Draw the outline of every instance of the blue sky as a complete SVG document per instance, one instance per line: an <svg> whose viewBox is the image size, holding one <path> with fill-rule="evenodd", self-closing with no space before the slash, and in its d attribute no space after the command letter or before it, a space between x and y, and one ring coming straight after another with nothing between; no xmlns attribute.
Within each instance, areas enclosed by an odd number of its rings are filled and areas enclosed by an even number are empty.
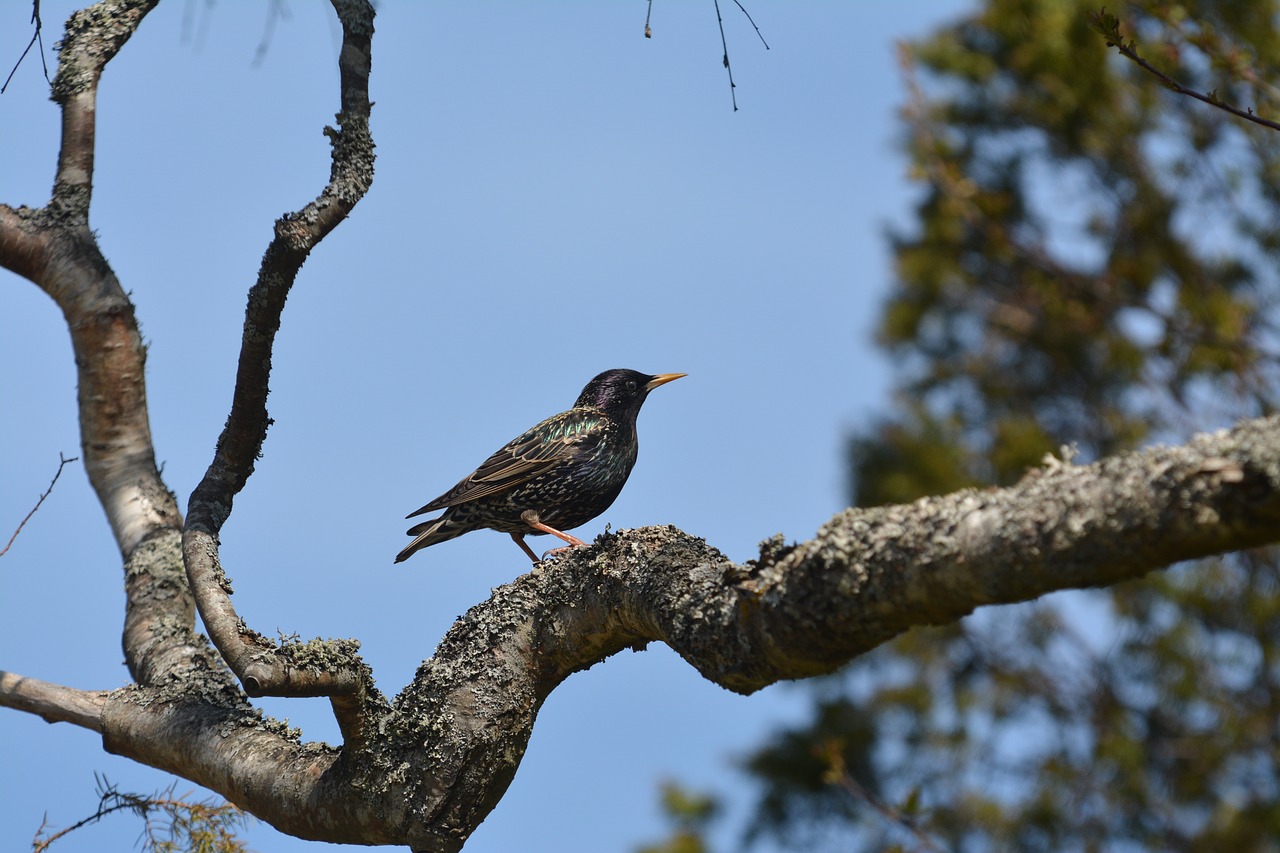
<svg viewBox="0 0 1280 853"><path fill-rule="evenodd" d="M358 638L384 692L395 695L457 616L529 566L505 535L480 531L391 565L405 541L403 516L446 489L522 428L570 405L587 379L607 367L690 374L653 394L640 417L641 456L627 488L608 513L576 532L588 540L604 528L673 523L742 561L775 532L802 540L845 503L842 437L885 405L891 367L871 343L890 276L885 228L905 219L913 191L894 143L902 95L893 42L922 34L966 9L964 2L747 4L772 49L766 51L733 3L722 3L741 111L732 113L712 3L654 3L652 40L642 38L646 3L386 3L379 5L372 83L378 160L373 190L309 259L290 298L276 349L265 454L223 533L223 556L242 616L261 632ZM276 216L310 201L329 174L324 126L336 110L336 26L326 3L292 2L257 64L266 3L163 2L103 76L92 223L115 271L134 299L147 343L151 423L164 476L184 507L226 418L245 298ZM662 834L657 784L667 777L745 800L733 758L807 707L803 690L782 684L743 699L703 680L666 648L656 644L571 677L545 704L523 765L507 795L473 837L467 851L624 851ZM0 565L0 668L86 689L112 688L127 681L119 644L122 609L120 560L80 465L72 465ZM54 303L30 283L0 271L0 531L5 539L48 483L61 454L79 456L74 369L66 331ZM167 788L173 778L104 752L91 732L0 711L0 849L25 849L44 814L59 828L93 811L95 770L132 792ZM0 99L0 201L43 205L52 182L59 118L32 56ZM123 816L60 841L59 852L132 849L139 825ZM263 701L314 739L338 739L326 701ZM28 39L28 4L0 6L0 59L7 70ZM246 837L259 853L324 850L256 824ZM74 4L45 1L48 47Z"/></svg>

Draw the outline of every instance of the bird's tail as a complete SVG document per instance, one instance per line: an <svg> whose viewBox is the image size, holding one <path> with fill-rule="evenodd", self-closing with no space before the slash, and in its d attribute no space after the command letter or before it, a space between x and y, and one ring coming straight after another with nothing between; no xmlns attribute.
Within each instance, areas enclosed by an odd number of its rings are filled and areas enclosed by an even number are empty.
<svg viewBox="0 0 1280 853"><path fill-rule="evenodd" d="M473 528L451 519L447 512L438 518L426 521L409 528L407 534L415 537L410 544L401 551L395 558L394 563L403 562L420 549L454 538L467 532Z"/></svg>

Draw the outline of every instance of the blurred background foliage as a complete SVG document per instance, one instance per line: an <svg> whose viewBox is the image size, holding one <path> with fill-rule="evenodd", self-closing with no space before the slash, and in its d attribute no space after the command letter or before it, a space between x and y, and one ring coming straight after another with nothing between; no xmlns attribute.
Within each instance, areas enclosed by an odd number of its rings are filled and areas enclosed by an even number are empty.
<svg viewBox="0 0 1280 853"><path fill-rule="evenodd" d="M1275 411L1280 392L1280 134L1168 89L1157 76L1120 56L1089 23L1098 6L1071 0L983 0L973 14L899 50L908 91L902 143L921 191L911 228L891 235L897 271L879 329L879 342L900 372L893 409L848 439L851 501L861 506L901 502L969 486L1011 483L1067 445L1078 462ZM828 678L793 688L813 692L811 720L751 747L740 764L758 791L743 837L805 850L1280 850L1280 555L1275 548L1188 564L1110 589L1061 594L1025 605L985 609L956 625L912 631ZM1142 58L1176 82L1275 121L1280 118L1280 11L1274 0L1127 3L1108 9ZM703 831L716 812L714 799L668 786L663 801L677 828L671 843L647 851L706 851Z"/></svg>

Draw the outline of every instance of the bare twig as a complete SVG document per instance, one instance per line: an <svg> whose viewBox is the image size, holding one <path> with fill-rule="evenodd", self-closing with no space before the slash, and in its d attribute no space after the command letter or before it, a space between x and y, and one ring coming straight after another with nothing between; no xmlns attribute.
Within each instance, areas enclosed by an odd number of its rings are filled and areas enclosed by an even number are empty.
<svg viewBox="0 0 1280 853"><path fill-rule="evenodd" d="M40 15L40 0L33 0L33 8L31 21L34 25L34 31L30 41L11 70L3 85L0 85L0 95L5 92L14 75L34 45L39 44L41 61L45 79L47 83L51 83L47 63L45 58L42 35L42 23Z"/></svg>
<svg viewBox="0 0 1280 853"><path fill-rule="evenodd" d="M736 100L736 84L733 77L727 46L727 40L724 29L722 13L720 9L719 0L713 0L722 42L722 62L728 74L733 110L738 111ZM766 50L770 48L760 29L740 0L734 0L735 4L752 25ZM644 34L647 39L652 37L650 22L653 0L649 0L645 23Z"/></svg>
<svg viewBox="0 0 1280 853"><path fill-rule="evenodd" d="M174 796L176 782L167 789L149 797L120 791L104 777L95 773L99 803L96 812L52 834L46 834L47 816L32 841L32 853L44 853L54 841L117 812L128 811L144 819L142 850L150 851L174 849L174 842L185 837L194 843L199 838L199 849L216 851L220 853L242 853L248 849L234 836L234 828L246 824L248 816L230 802L192 801L190 792L179 797ZM157 810L166 816L166 821L158 826L151 816ZM197 850L196 844L185 845Z"/></svg>
<svg viewBox="0 0 1280 853"><path fill-rule="evenodd" d="M25 525L40 507L46 498L50 495L66 464L77 461L79 457L64 458L60 452L60 464L51 482L45 492L41 494L34 506L22 520L0 553L0 557L5 555L12 545Z"/></svg>
<svg viewBox="0 0 1280 853"><path fill-rule="evenodd" d="M770 49L759 28L755 23L751 16L739 0L733 0L743 14L752 25L766 50Z"/></svg>
<svg viewBox="0 0 1280 853"><path fill-rule="evenodd" d="M1220 99L1217 94L1216 90L1205 93L1198 92L1183 85L1153 66L1136 52L1136 41L1132 39L1125 40L1119 31L1120 20L1103 9L1098 12L1088 12L1087 16L1091 27L1105 38L1108 46L1116 47L1121 54L1155 76L1168 88L1177 93L1191 97L1218 108L1238 117L1274 130L1280 130L1280 123L1263 118L1254 113L1252 108L1242 109Z"/></svg>
<svg viewBox="0 0 1280 853"><path fill-rule="evenodd" d="M734 82L727 47L727 41L725 36L722 17L719 5L719 0L714 0L714 5L721 37L722 41L723 55L723 64L727 72L730 86L733 111L738 111L738 107L736 103L736 85Z"/></svg>

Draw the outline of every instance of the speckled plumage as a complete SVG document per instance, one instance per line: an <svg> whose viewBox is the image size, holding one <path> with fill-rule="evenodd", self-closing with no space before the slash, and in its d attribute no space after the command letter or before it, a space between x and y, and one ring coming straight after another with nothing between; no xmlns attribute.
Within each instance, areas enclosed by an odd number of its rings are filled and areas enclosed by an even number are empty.
<svg viewBox="0 0 1280 853"><path fill-rule="evenodd" d="M522 537L550 533L575 546L584 543L562 531L584 524L604 512L613 503L628 478L637 457L636 417L650 390L686 374L649 375L630 370L609 370L591 379L571 409L548 418L505 445L449 491L405 517L444 509L442 516L416 525L406 532L415 538L394 560L400 563L418 550L483 527L508 533L536 564L537 558Z"/></svg>

